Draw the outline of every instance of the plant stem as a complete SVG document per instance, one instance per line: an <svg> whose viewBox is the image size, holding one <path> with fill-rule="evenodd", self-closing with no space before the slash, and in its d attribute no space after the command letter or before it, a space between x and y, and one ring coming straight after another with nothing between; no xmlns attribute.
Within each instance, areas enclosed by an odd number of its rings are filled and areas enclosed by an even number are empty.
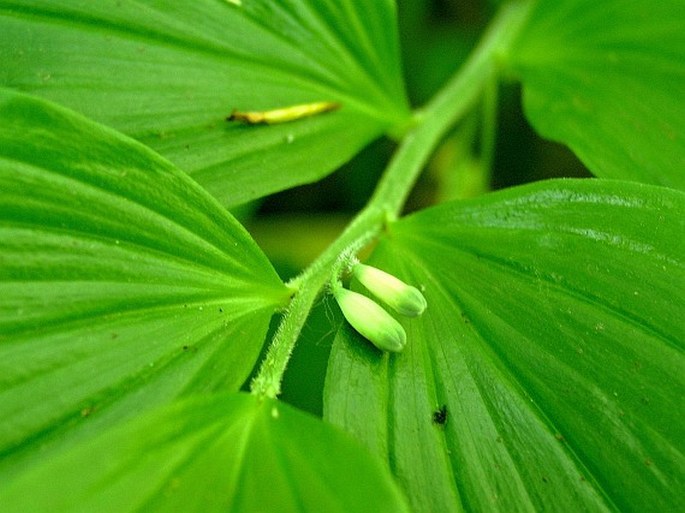
<svg viewBox="0 0 685 513"><path fill-rule="evenodd" d="M389 215L397 216L423 167L446 132L472 107L488 84L496 79L499 55L506 51L528 16L532 2L524 1L505 4L491 24L481 41L463 67L459 70L424 108L416 113L420 123L407 135L380 181L370 203L383 203Z"/></svg>
<svg viewBox="0 0 685 513"><path fill-rule="evenodd" d="M293 349L314 302L331 277L331 270L340 256L352 247L357 251L377 236L388 221L398 216L407 197L425 164L439 142L452 125L462 117L477 100L487 84L496 79L498 54L509 46L526 18L532 1L508 3L501 9L478 46L463 67L424 108L415 113L417 122L404 138L380 181L369 203L352 221L338 238L299 276L290 282L296 292L280 324L258 373L251 385L251 392L259 396L274 398L280 394L281 381Z"/></svg>

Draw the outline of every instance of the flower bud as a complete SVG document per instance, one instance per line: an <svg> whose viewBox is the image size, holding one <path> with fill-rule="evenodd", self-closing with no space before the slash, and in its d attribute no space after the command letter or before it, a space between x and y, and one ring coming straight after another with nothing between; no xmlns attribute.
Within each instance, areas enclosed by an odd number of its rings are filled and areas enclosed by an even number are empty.
<svg viewBox="0 0 685 513"><path fill-rule="evenodd" d="M418 289L403 282L394 276L374 267L362 264L357 264L352 271L354 277L379 299L399 313L406 316L413 317L421 315L427 307L427 303L423 295Z"/></svg>
<svg viewBox="0 0 685 513"><path fill-rule="evenodd" d="M379 349L383 351L400 352L406 344L406 334L404 328L393 317L374 301L363 295L343 288L339 286L333 293L346 319L354 329L371 342Z"/></svg>

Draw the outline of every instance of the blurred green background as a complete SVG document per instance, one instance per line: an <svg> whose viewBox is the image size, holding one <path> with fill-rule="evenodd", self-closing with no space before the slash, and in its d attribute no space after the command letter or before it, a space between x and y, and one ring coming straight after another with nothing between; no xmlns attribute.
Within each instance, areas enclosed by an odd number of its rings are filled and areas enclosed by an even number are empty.
<svg viewBox="0 0 685 513"><path fill-rule="evenodd" d="M485 98L442 142L420 178L406 206L407 213L444 201L477 196L491 190L555 177L590 177L589 172L566 147L540 138L525 120L521 105L521 90L516 82L502 82L491 90L490 103ZM237 214L272 261L284 281L294 276L315 258L338 235L350 218L364 206L396 146L393 141L383 139L373 143L342 168L322 181L286 191L240 209ZM476 44L501 2L490 0L397 0L402 57L408 98L413 108L423 105L462 64ZM313 311L296 349L285 378L283 400L320 416L322 407L321 393L330 346L342 318L333 301L324 297ZM494 140L487 135L493 130Z"/></svg>

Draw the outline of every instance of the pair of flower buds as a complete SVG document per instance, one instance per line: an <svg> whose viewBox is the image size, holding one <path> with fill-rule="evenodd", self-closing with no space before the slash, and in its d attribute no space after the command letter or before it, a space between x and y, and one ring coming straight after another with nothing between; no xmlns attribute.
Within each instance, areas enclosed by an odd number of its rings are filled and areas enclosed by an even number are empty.
<svg viewBox="0 0 685 513"><path fill-rule="evenodd" d="M338 280L332 288L332 292L345 317L352 327L376 346L380 350L400 353L406 344L406 332L399 322L377 303L369 298L356 292L343 288ZM427 303L422 293L416 288L405 283L394 276L374 267L356 262L352 267L351 274L376 297L400 314L411 317L415 317L421 315L427 307Z"/></svg>

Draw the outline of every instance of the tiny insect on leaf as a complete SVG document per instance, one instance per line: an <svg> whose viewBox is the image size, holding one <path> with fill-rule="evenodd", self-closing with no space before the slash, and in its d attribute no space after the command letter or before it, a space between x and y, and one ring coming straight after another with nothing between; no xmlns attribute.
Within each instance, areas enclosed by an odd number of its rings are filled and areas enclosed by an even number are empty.
<svg viewBox="0 0 685 513"><path fill-rule="evenodd" d="M247 124L276 124L294 121L303 118L313 116L319 114L336 110L340 108L340 104L336 102L314 102L316 103L302 104L266 111L239 111L237 108L232 111L231 115L226 118L227 121L238 121Z"/></svg>
<svg viewBox="0 0 685 513"><path fill-rule="evenodd" d="M447 418L447 414L448 414L446 405L442 405L442 406L433 412L432 419L435 424L442 425L446 424Z"/></svg>

